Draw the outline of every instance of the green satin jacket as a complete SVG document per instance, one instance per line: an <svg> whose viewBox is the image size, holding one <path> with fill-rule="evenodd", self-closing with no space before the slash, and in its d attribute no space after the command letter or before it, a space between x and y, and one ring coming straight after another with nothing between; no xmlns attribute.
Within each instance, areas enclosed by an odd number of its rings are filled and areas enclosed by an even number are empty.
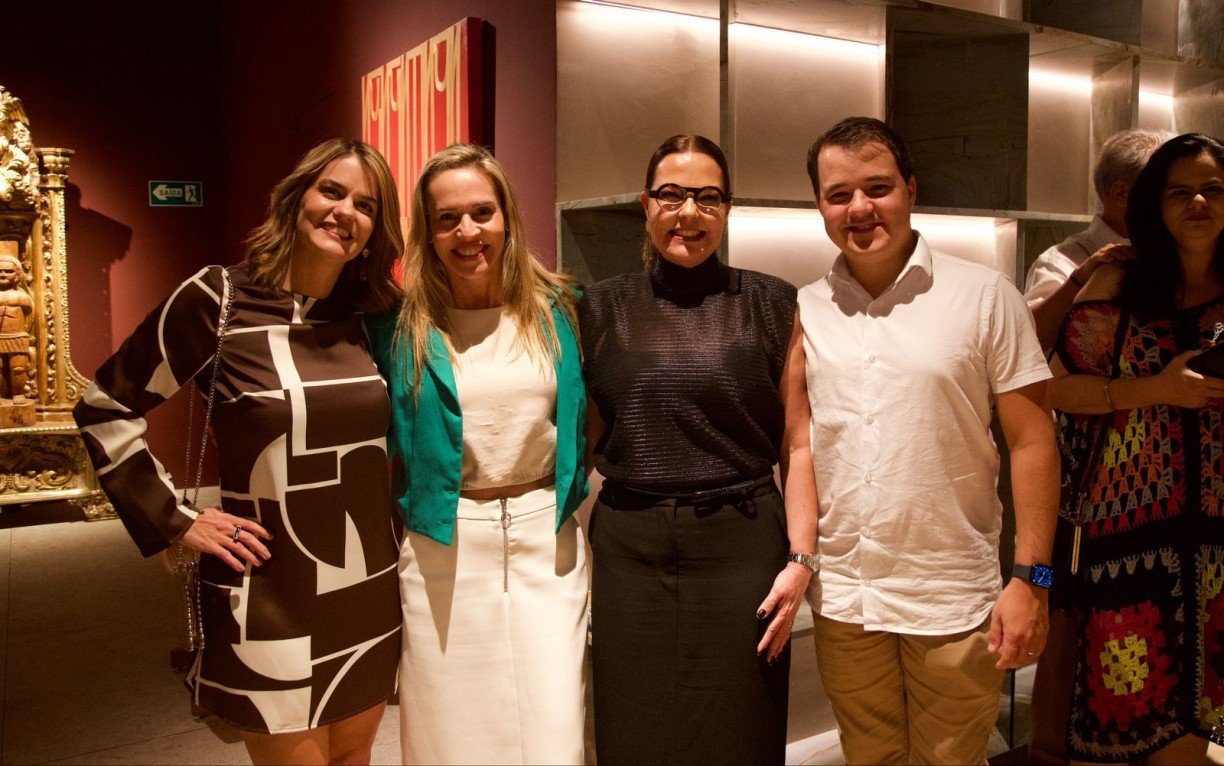
<svg viewBox="0 0 1224 766"><path fill-rule="evenodd" d="M463 421L452 366L442 336L430 327L429 358L423 370L419 399L413 396L411 348L393 349L396 315L392 313L366 317L374 360L387 385L391 406L391 420L387 447L392 466L392 493L407 528L449 546L453 541L461 479ZM584 465L586 396L577 337L565 315L554 305L553 314L561 350L560 360L554 360L557 389L555 420L557 426L556 477L557 530L568 519L590 491Z"/></svg>

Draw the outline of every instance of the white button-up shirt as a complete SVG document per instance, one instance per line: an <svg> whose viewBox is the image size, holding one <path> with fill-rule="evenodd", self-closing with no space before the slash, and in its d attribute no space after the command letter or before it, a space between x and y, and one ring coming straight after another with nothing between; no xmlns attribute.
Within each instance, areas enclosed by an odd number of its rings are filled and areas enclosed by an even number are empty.
<svg viewBox="0 0 1224 766"><path fill-rule="evenodd" d="M1024 298L1031 305L1045 299L1068 281L1073 271L1099 249L1112 244L1129 244L1129 240L1116 232L1098 216L1094 216L1088 228L1070 236L1060 243L1044 251L1034 262L1028 271Z"/></svg>
<svg viewBox="0 0 1224 766"><path fill-rule="evenodd" d="M1000 590L998 547L1003 512L997 493L999 455L989 429L994 396L1051 377L1022 296L1000 272L931 250L919 235L916 248L895 283L874 300L851 275L841 254L827 277L800 290L798 299L806 360L806 378L812 416L811 443L820 507L818 545L822 565L807 594L814 609L827 618L893 632L946 635L974 628L986 618Z"/></svg>

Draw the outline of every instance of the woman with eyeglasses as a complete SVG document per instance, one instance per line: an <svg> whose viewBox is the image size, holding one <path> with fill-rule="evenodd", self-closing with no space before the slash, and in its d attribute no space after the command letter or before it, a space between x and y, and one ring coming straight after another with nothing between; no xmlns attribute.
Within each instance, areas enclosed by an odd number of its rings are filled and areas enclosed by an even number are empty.
<svg viewBox="0 0 1224 766"><path fill-rule="evenodd" d="M785 754L791 626L810 578L816 526L815 495L810 472L798 471L785 507L773 479L774 465L781 460L786 483L788 459L807 460L783 445L787 408L808 406L788 382L804 368L785 365L796 307L796 288L772 276L727 267L714 255L725 230L732 195L726 159L716 143L697 135L677 135L665 141L649 160L641 202L646 213L645 269L595 284L579 306L588 394L588 444L593 446L593 464L606 479L592 514L590 537L593 549L592 648L597 761L601 763L782 763Z"/></svg>

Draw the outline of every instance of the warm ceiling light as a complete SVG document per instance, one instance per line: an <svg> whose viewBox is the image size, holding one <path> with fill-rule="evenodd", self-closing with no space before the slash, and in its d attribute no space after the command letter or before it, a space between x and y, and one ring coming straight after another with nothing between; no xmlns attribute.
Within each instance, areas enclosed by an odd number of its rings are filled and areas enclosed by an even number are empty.
<svg viewBox="0 0 1224 766"><path fill-rule="evenodd" d="M776 48L780 46L796 46L800 48L826 48L829 52L869 57L874 60L878 57L881 46L870 43L831 37L740 22L735 22L729 25L733 34L751 37L756 42Z"/></svg>
<svg viewBox="0 0 1224 766"><path fill-rule="evenodd" d="M710 17L687 13L616 2L609 0L580 0L583 4L600 6L612 9L680 17L687 19L699 19L703 21L718 21L718 17Z"/></svg>
<svg viewBox="0 0 1224 766"><path fill-rule="evenodd" d="M1029 73L1029 79L1030 87L1035 86L1085 96L1091 96L1093 88L1093 82L1091 78L1064 74L1045 70L1030 68Z"/></svg>

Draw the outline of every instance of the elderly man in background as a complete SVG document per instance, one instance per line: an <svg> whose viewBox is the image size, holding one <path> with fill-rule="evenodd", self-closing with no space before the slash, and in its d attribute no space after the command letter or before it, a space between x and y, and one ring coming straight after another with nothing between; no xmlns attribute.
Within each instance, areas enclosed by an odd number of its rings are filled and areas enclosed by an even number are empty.
<svg viewBox="0 0 1224 766"><path fill-rule="evenodd" d="M1155 149L1172 137L1172 133L1141 128L1121 131L1111 136L1102 146L1093 173L1093 181L1102 209L1092 220L1088 228L1067 238L1039 255L1027 274L1025 297L1034 316L1042 348L1048 352L1052 347L1063 317L1079 290L1101 264L1129 258L1129 250L1108 246L1129 245L1126 223L1127 203L1132 183Z"/></svg>

